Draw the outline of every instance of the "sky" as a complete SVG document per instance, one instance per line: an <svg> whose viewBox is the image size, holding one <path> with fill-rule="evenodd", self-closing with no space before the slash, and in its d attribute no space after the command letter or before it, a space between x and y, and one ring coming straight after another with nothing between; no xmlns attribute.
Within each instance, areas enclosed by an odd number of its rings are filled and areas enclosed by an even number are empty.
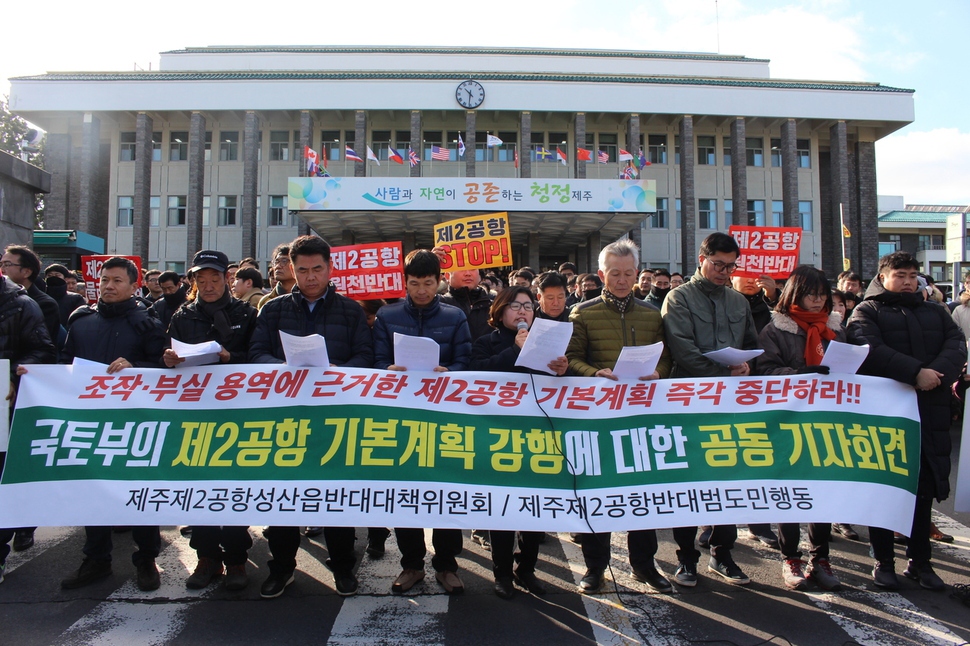
<svg viewBox="0 0 970 646"><path fill-rule="evenodd" d="M208 0L173 0L150 3L48 0L39 12L31 2L8 3L0 12L7 26L0 42L0 94L9 93L9 77L55 71L158 69L159 52L188 47L219 45L352 45L481 46L708 52L769 59L772 78L878 82L891 87L915 89L915 122L876 143L878 194L902 196L907 204L970 204L970 120L965 106L970 105L970 75L966 70L965 31L970 22L970 0L933 0L924 4L900 0L645 0L631 3L596 0L496 0L462 3L446 0L370 0L366 3L334 1L283 5L291 8L277 9L267 3L238 0L230 4Z"/></svg>

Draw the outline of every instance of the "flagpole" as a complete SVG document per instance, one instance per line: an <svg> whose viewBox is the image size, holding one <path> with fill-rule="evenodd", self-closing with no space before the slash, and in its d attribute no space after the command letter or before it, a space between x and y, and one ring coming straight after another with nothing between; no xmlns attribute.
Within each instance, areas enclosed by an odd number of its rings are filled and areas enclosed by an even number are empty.
<svg viewBox="0 0 970 646"><path fill-rule="evenodd" d="M841 240L843 263L843 269L847 272L851 266L848 258L846 254L845 237L845 227L844 220L843 203L840 202L839 207L840 212Z"/></svg>

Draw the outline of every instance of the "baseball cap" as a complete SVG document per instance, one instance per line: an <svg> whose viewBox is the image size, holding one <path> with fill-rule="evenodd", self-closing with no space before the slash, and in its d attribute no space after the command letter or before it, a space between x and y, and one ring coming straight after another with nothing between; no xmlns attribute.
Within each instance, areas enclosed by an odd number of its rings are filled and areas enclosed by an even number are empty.
<svg viewBox="0 0 970 646"><path fill-rule="evenodd" d="M206 268L213 269L222 273L226 273L229 265L228 257L223 252L212 250L202 250L193 257L192 267L188 270L188 274Z"/></svg>

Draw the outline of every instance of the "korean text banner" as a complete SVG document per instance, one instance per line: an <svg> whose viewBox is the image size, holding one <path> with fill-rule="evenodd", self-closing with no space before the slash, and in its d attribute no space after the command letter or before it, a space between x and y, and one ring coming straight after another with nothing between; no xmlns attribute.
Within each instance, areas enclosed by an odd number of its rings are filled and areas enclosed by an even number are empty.
<svg viewBox="0 0 970 646"><path fill-rule="evenodd" d="M331 258L332 266L331 279L338 292L356 300L401 298L405 296L403 277L403 266L402 243L398 241L335 247L331 247Z"/></svg>
<svg viewBox="0 0 970 646"><path fill-rule="evenodd" d="M110 376L67 366L33 366L22 381L0 493L0 515L7 526L82 525L271 525L478 528L581 532L758 522L847 522L910 531L919 465L919 423L914 389L894 381L872 377L807 375L642 382L497 373L430 373L245 365L167 370L125 370Z"/></svg>
<svg viewBox="0 0 970 646"><path fill-rule="evenodd" d="M449 271L508 266L512 264L511 240L507 213L495 213L447 221L435 226L433 235L434 245L445 250L446 257L442 262L442 271Z"/></svg>
<svg viewBox="0 0 970 646"><path fill-rule="evenodd" d="M641 180L599 179L591 180L508 178L483 179L448 177L439 178L345 177L289 177L288 182L288 203L290 211L372 211L376 208L409 211L509 211L616 212L651 213L656 211L656 180Z"/></svg>
<svg viewBox="0 0 970 646"><path fill-rule="evenodd" d="M786 279L799 263L802 229L795 227L730 226L729 232L736 240L740 248L740 256L737 262L738 266L734 276L755 278L765 274L778 279Z"/></svg>
<svg viewBox="0 0 970 646"><path fill-rule="evenodd" d="M85 283L85 297L89 304L96 304L100 297L100 275L103 263L115 256L107 255L87 255L81 257L83 279ZM141 276L141 256L120 256L130 260L135 264L138 270L138 279L137 283L140 287L142 283Z"/></svg>

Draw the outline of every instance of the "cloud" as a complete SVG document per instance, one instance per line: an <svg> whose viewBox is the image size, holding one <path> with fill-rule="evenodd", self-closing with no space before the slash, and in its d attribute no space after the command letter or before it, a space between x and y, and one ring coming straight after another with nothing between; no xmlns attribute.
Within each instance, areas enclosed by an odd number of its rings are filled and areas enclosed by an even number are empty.
<svg viewBox="0 0 970 646"><path fill-rule="evenodd" d="M928 131L912 131L892 135L876 142L877 187L880 195L902 195L907 204L935 204L970 205L970 187L965 180L970 174L970 156L966 155L970 147L970 132L962 132L955 128L941 128Z"/></svg>

